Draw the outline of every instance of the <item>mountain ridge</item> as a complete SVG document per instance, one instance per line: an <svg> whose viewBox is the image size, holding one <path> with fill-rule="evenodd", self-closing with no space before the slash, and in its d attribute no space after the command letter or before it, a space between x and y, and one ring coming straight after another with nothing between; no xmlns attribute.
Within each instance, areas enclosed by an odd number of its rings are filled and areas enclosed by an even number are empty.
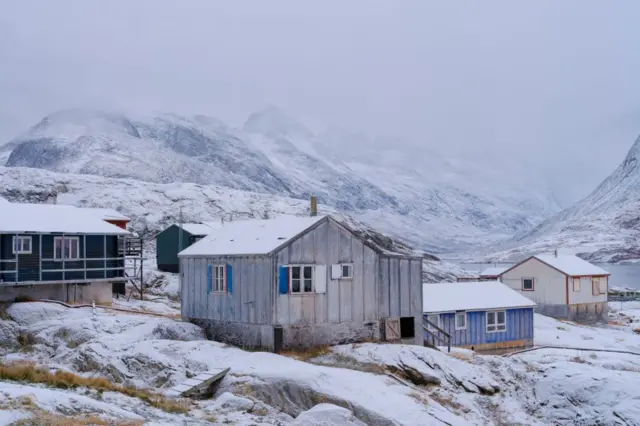
<svg viewBox="0 0 640 426"><path fill-rule="evenodd" d="M0 148L0 159L6 158L6 167L30 167L64 173L75 173L159 183L186 182L213 184L232 189L304 199L316 194L323 203L352 214L395 235L407 235L414 245L439 253L500 240L529 229L558 208L542 191L532 187L529 192L505 182L503 174L489 171L483 166L457 160L447 160L426 150L418 152L415 144L405 149L380 142L370 151L367 138L352 138L344 133L332 139L317 135L276 107L251 114L241 129L232 128L215 118L202 115L188 116L167 113L145 116L134 116L95 110L63 110L48 115L22 135ZM350 146L350 156L343 156L345 146Z"/></svg>

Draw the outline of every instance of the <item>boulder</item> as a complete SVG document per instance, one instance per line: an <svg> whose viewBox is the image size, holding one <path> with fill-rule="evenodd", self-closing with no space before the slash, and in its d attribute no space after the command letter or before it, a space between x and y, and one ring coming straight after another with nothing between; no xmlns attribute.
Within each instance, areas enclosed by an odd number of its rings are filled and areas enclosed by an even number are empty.
<svg viewBox="0 0 640 426"><path fill-rule="evenodd" d="M345 408L330 404L326 404L319 404L307 411L302 412L291 424L297 426L330 426L334 425L353 426L366 426L366 424L357 419L352 412Z"/></svg>

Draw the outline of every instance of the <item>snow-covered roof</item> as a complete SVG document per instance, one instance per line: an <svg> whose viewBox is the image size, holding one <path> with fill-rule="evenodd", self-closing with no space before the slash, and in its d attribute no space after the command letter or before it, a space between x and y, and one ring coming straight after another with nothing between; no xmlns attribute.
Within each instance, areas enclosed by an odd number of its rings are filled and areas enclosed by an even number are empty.
<svg viewBox="0 0 640 426"><path fill-rule="evenodd" d="M485 269L480 273L480 276L498 276L500 275L508 269L510 269L507 267L489 267Z"/></svg>
<svg viewBox="0 0 640 426"><path fill-rule="evenodd" d="M84 210L73 206L52 204L34 204L6 203L0 210L0 232L7 233L60 233L81 234L124 235L129 234L129 232L109 223Z"/></svg>
<svg viewBox="0 0 640 426"><path fill-rule="evenodd" d="M79 209L93 215L97 218L104 220L109 220L130 221L131 219L124 215L113 209L107 208L98 208L76 207Z"/></svg>
<svg viewBox="0 0 640 426"><path fill-rule="evenodd" d="M609 275L609 272L582 259L572 254L558 254L557 256L554 254L540 254L533 257L570 276Z"/></svg>
<svg viewBox="0 0 640 426"><path fill-rule="evenodd" d="M296 216L284 215L271 219L255 219L239 220L225 223L206 237L180 252L178 256L234 255L253 254L267 254L325 218L327 216Z"/></svg>
<svg viewBox="0 0 640 426"><path fill-rule="evenodd" d="M209 225L201 223L184 223L181 225L183 230L195 236L206 235L210 234L213 230Z"/></svg>
<svg viewBox="0 0 640 426"><path fill-rule="evenodd" d="M531 307L536 305L534 302L500 282L496 281L484 281L482 282L464 282L429 284L423 284L423 312L428 313L497 309L506 308Z"/></svg>

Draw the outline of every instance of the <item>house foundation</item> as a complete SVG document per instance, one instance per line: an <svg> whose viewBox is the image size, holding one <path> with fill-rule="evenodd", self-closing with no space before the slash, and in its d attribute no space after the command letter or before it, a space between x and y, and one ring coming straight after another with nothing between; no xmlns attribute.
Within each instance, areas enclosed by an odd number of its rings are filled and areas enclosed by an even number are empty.
<svg viewBox="0 0 640 426"><path fill-rule="evenodd" d="M540 314L558 319L573 321L586 324L590 324L608 321L608 302L597 302L597 303L550 305L552 304L538 304L535 309L535 312Z"/></svg>
<svg viewBox="0 0 640 426"><path fill-rule="evenodd" d="M0 302L11 303L21 299L28 299L33 300L44 299L62 301L66 303L79 304L90 304L94 302L99 305L112 305L112 283L108 281L102 282L80 283L43 284L25 285L0 285Z"/></svg>

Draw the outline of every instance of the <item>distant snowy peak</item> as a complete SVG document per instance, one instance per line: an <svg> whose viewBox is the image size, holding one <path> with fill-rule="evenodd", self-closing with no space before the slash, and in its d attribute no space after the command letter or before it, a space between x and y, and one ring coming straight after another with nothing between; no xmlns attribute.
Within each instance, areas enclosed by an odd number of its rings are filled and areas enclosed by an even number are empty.
<svg viewBox="0 0 640 426"><path fill-rule="evenodd" d="M592 193L571 207L560 212L517 239L506 243L498 249L497 253L489 257L490 260L509 260L538 252L549 251L558 248L569 249L589 260L606 262L631 261L640 260L640 250L638 246L640 235L640 136L635 142L622 162Z"/></svg>
<svg viewBox="0 0 640 426"><path fill-rule="evenodd" d="M45 137L49 136L59 138L74 139L89 133L92 135L100 134L109 135L116 133L124 133L132 137L140 137L134 125L124 115L97 110L87 109L68 109L55 112L46 116L26 133L17 139L31 139L35 137Z"/></svg>
<svg viewBox="0 0 640 426"><path fill-rule="evenodd" d="M305 138L313 138L313 133L302 124L292 118L279 108L275 106L270 106L258 112L251 114L243 125L243 130L249 133L258 133L270 137L295 136Z"/></svg>

